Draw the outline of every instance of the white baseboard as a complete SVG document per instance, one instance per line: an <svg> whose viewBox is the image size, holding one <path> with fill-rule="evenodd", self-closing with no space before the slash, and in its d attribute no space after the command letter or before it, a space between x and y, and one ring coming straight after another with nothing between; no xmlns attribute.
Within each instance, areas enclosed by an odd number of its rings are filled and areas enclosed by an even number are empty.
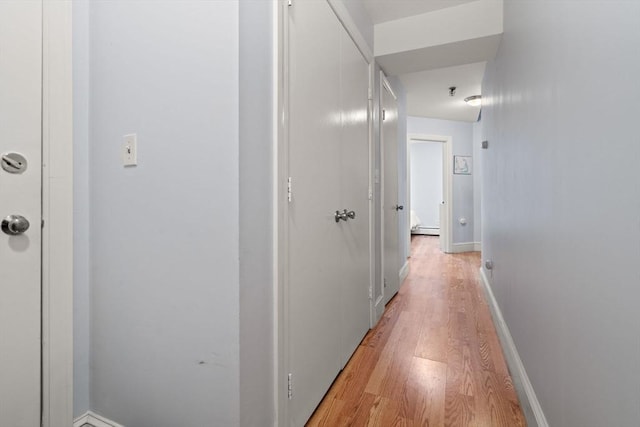
<svg viewBox="0 0 640 427"><path fill-rule="evenodd" d="M481 242L474 242L474 251L479 252L481 252Z"/></svg>
<svg viewBox="0 0 640 427"><path fill-rule="evenodd" d="M440 228L436 227L423 227L419 226L411 231L412 234L425 235L439 236L440 234Z"/></svg>
<svg viewBox="0 0 640 427"><path fill-rule="evenodd" d="M475 243L473 242L469 242L465 243L456 243L452 244L452 249L451 253L456 253L471 252L475 251Z"/></svg>
<svg viewBox="0 0 640 427"><path fill-rule="evenodd" d="M94 427L124 427L124 426L92 412L93 411L89 411L74 420L73 427L81 427L87 425Z"/></svg>
<svg viewBox="0 0 640 427"><path fill-rule="evenodd" d="M510 373L514 382L514 386L518 394L521 406L529 427L549 427L548 423L542 409L539 401L527 374L512 337L491 288L490 280L487 277L484 269L480 268L481 281L491 309L493 320L501 342Z"/></svg>
<svg viewBox="0 0 640 427"><path fill-rule="evenodd" d="M409 271L409 265L408 261L405 261L405 262L401 269L400 270L399 275L399 279L400 287L408 275Z"/></svg>

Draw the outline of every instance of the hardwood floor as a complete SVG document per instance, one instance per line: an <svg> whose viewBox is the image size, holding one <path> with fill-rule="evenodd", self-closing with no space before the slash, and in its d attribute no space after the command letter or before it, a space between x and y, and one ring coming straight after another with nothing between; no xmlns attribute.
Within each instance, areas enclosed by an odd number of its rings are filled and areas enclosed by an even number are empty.
<svg viewBox="0 0 640 427"><path fill-rule="evenodd" d="M478 278L480 262L479 253L468 253L449 255L440 253L437 236L415 236L412 240L412 252L409 275L397 296L389 303L379 324L368 333L309 421L306 426L470 426L485 427L504 426L513 427L526 425L502 352Z"/></svg>

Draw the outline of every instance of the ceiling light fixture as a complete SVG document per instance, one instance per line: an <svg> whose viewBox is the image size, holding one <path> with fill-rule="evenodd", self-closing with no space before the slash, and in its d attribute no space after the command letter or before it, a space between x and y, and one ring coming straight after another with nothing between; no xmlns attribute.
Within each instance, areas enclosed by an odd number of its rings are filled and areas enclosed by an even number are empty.
<svg viewBox="0 0 640 427"><path fill-rule="evenodd" d="M475 96L470 96L465 98L464 100L468 105L473 106L480 106L481 104L481 95L473 95Z"/></svg>

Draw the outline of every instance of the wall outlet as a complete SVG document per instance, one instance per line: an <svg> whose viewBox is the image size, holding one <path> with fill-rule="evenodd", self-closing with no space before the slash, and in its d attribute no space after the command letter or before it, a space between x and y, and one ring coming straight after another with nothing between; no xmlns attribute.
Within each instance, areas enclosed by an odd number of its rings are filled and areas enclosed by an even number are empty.
<svg viewBox="0 0 640 427"><path fill-rule="evenodd" d="M123 163L124 166L137 166L137 134L129 134L124 136L123 145L122 147Z"/></svg>

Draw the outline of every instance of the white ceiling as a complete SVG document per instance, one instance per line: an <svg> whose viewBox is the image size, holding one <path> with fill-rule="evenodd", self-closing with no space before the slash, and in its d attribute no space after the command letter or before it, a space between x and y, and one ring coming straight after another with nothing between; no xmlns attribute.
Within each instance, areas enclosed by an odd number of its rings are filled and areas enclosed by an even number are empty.
<svg viewBox="0 0 640 427"><path fill-rule="evenodd" d="M380 23L412 16L471 2L477 0L361 0L371 19L374 24Z"/></svg>
<svg viewBox="0 0 640 427"><path fill-rule="evenodd" d="M400 79L404 86L407 96L407 112L409 116L414 116L473 122L477 121L480 107L471 107L464 102L465 97L481 94L481 84L484 73L486 62L475 63L401 75ZM451 97L448 89L451 85L457 87L455 96Z"/></svg>
<svg viewBox="0 0 640 427"><path fill-rule="evenodd" d="M376 53L376 59L387 75L397 75L404 86L407 98L407 115L470 122L477 121L481 107L471 107L464 102L465 97L481 94L481 85L487 61L495 56L502 34L502 0L360 0L375 26L376 44L397 42L389 52ZM447 90L451 86L457 86L456 95L452 98ZM426 44L424 48L416 48L422 44Z"/></svg>

